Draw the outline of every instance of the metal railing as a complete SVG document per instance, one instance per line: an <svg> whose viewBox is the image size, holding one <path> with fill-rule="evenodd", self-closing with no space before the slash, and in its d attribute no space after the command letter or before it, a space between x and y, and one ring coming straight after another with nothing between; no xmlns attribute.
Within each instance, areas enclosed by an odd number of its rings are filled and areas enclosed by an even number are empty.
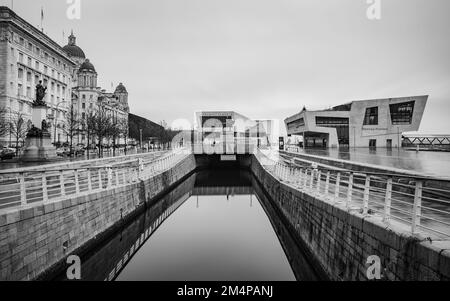
<svg viewBox="0 0 450 301"><path fill-rule="evenodd" d="M340 169L330 169L314 164L310 166L297 166L280 162L268 157L258 149L255 156L263 167L280 180L296 187L310 194L333 204L339 204L350 210L355 210L364 215L379 215L387 225L393 219L410 227L412 233L423 232L432 233L438 237L450 238L450 190L424 186L429 178L377 173L369 173ZM440 181L433 177L432 181Z"/></svg>
<svg viewBox="0 0 450 301"><path fill-rule="evenodd" d="M29 205L46 203L50 201L58 200L73 197L86 193L111 189L111 188L136 182L140 180L149 178L165 171L174 166L186 157L188 153L178 150L174 150L156 159L146 160L142 158L127 160L112 164L100 166L46 169L39 170L33 169L28 171L25 169L21 169L16 172L6 171L8 172L0 171L0 210Z"/></svg>

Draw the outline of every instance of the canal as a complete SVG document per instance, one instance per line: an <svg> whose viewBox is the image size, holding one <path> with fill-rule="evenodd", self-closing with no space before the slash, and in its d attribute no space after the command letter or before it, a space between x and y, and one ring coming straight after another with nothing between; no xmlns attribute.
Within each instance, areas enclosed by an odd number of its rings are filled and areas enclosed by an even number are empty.
<svg viewBox="0 0 450 301"><path fill-rule="evenodd" d="M102 241L86 248L81 255L81 280L110 280L127 281L131 280L184 281L210 280L223 281L276 281L315 280L319 278L300 245L294 241L275 208L250 173L237 170L206 170L192 175L165 196L155 201L141 214ZM66 280L65 270L61 269L58 273L47 276L48 280Z"/></svg>

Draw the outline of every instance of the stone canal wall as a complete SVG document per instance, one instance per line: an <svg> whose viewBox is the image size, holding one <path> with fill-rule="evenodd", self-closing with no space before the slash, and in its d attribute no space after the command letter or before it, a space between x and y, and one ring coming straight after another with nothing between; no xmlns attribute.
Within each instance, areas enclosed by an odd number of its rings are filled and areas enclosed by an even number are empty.
<svg viewBox="0 0 450 301"><path fill-rule="evenodd" d="M162 195L181 180L196 169L194 155L189 155L170 170L149 179L135 183L121 186L107 191L95 192L66 200L43 204L30 205L25 208L11 210L6 213L0 213L0 280L26 280L38 278L47 270L61 263L68 255L95 240L121 221L152 202L157 196Z"/></svg>
<svg viewBox="0 0 450 301"><path fill-rule="evenodd" d="M367 273L369 266L371 271L376 272L377 262L372 261L367 263L369 256L377 256L380 260L380 272L382 280L450 280L450 241L438 240L428 240L427 237L412 236L407 228L394 222L389 226L383 223L380 218L373 216L366 217L356 212L350 212L345 209L333 204L302 192L291 186L281 182L261 166L258 160L254 158L250 169L289 222L294 233L305 245L311 255L313 262L319 265L318 269L324 271L331 280L368 280Z"/></svg>

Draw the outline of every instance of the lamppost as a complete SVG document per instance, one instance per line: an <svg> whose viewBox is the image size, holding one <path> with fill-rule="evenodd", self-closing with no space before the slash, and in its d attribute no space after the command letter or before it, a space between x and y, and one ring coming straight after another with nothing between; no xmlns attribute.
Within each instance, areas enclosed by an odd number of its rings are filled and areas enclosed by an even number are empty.
<svg viewBox="0 0 450 301"><path fill-rule="evenodd" d="M142 151L142 131L144 130L140 129L140 147Z"/></svg>
<svg viewBox="0 0 450 301"><path fill-rule="evenodd" d="M62 103L67 103L67 101L62 101L58 103L57 103L55 108L54 125L54 143L53 143L55 146L56 142L56 136L57 120L57 112L59 105L64 104Z"/></svg>

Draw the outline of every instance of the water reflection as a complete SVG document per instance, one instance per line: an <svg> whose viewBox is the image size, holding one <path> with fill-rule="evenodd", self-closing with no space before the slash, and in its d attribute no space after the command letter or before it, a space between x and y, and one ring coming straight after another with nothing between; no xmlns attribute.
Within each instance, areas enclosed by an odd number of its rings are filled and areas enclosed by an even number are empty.
<svg viewBox="0 0 450 301"><path fill-rule="evenodd" d="M82 280L228 280L241 280L245 281L260 280L312 280L317 279L307 260L300 251L294 247L279 219L269 205L267 200L249 173L237 171L205 171L194 175L154 205L115 235L82 257ZM65 274L62 273L56 278L63 281Z"/></svg>

